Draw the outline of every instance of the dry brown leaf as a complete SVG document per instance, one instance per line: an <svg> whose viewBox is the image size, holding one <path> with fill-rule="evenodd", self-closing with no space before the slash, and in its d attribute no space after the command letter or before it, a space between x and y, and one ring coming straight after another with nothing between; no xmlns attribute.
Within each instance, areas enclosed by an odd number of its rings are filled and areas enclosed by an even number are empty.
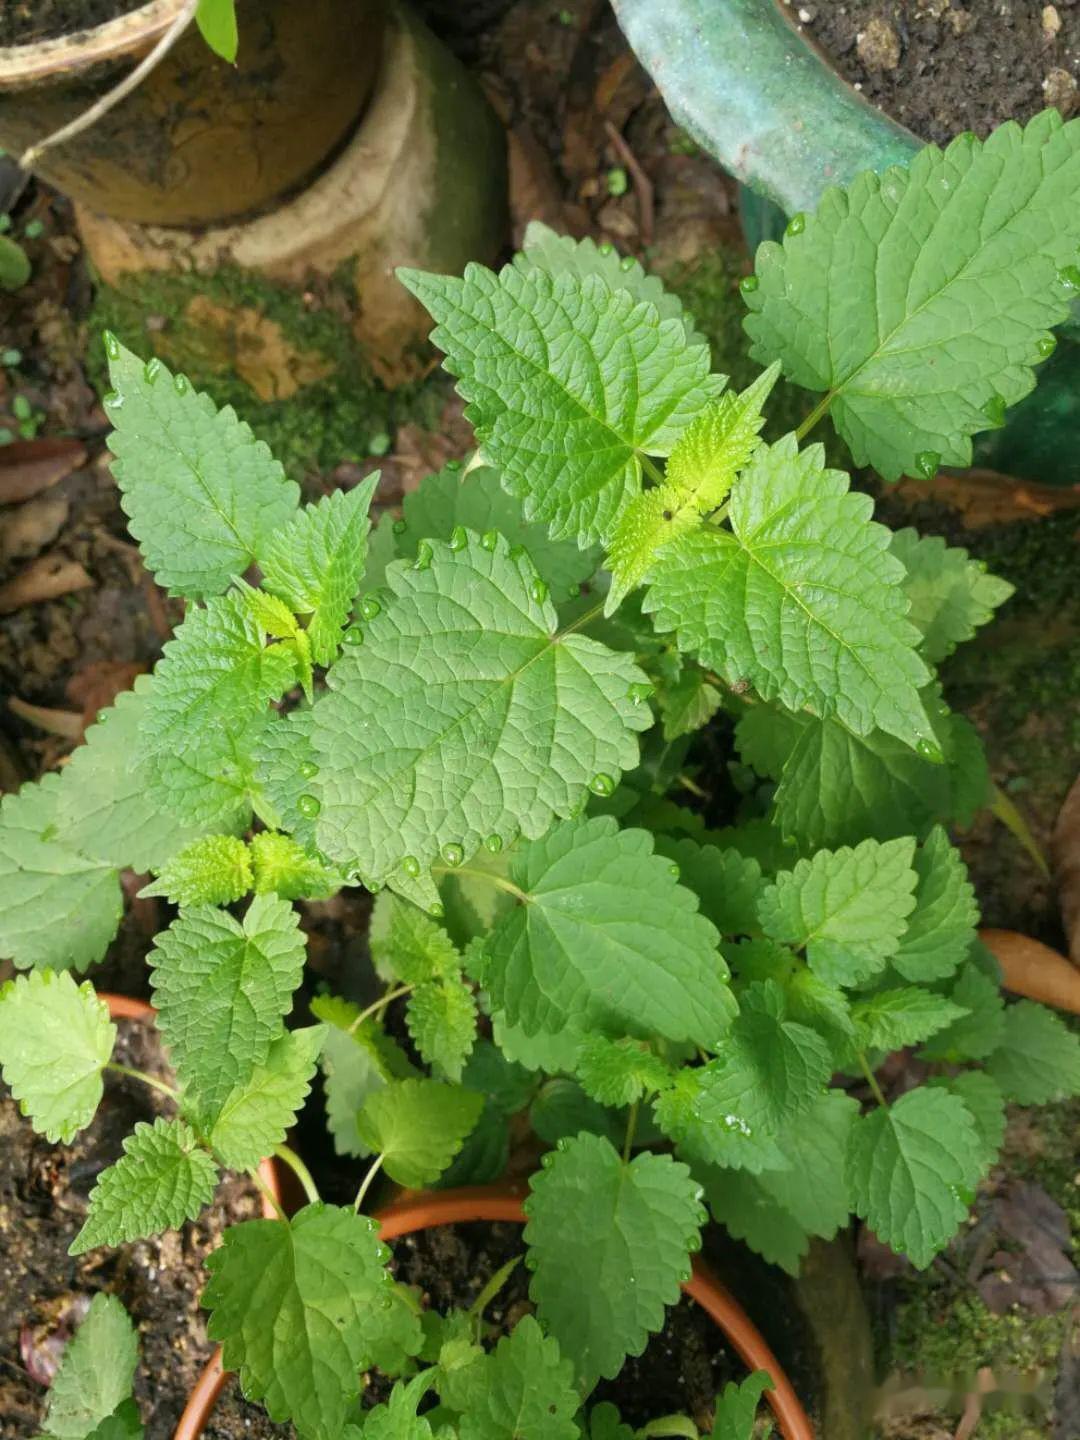
<svg viewBox="0 0 1080 1440"><path fill-rule="evenodd" d="M0 528L0 559L6 562L28 558L39 553L56 539L67 520L70 509L69 501L60 496L47 496L43 495L24 503L9 516Z"/></svg>
<svg viewBox="0 0 1080 1440"><path fill-rule="evenodd" d="M975 529L990 525L1041 518L1063 510L1080 509L1080 486L1057 487L1017 481L1013 478L990 470L974 468L966 471L941 471L930 481L904 478L895 488L895 493L913 503L929 500L947 505L961 512L966 527Z"/></svg>
<svg viewBox="0 0 1080 1440"><path fill-rule="evenodd" d="M995 929L982 929L979 933L980 939L992 952L1002 968L1004 986L1013 993L1076 1014L1080 1014L1080 970L1061 954L1038 941L1015 932Z"/></svg>
<svg viewBox="0 0 1080 1440"><path fill-rule="evenodd" d="M65 710L34 705L16 696L11 696L8 701L9 709L22 720L42 731L68 739L81 740L85 726L83 716L79 713Z"/></svg>
<svg viewBox="0 0 1080 1440"><path fill-rule="evenodd" d="M37 559L0 588L0 615L12 613L28 605L53 599L83 589L92 587L93 581L82 565L58 553L54 552Z"/></svg>
<svg viewBox="0 0 1080 1440"><path fill-rule="evenodd" d="M61 438L40 438L26 441L16 441L0 448L0 504L16 504L29 499L54 485L85 463L87 456L86 448L78 440Z"/></svg>
<svg viewBox="0 0 1080 1440"><path fill-rule="evenodd" d="M1065 799L1058 815L1051 842L1051 857L1059 904L1066 936L1070 959L1075 966L1080 966L1080 776L1078 776Z"/></svg>

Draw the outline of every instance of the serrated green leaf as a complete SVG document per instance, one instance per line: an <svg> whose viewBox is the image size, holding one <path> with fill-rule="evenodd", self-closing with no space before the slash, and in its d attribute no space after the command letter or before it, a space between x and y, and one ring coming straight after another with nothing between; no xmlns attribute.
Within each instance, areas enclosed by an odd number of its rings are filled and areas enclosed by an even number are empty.
<svg viewBox="0 0 1080 1440"><path fill-rule="evenodd" d="M930 1039L920 1054L926 1060L956 1063L984 1059L1002 1044L1005 1033L1005 1007L999 984L984 974L975 963L969 962L964 967L950 993L950 1000L968 1012Z"/></svg>
<svg viewBox="0 0 1080 1440"><path fill-rule="evenodd" d="M987 572L984 563L971 560L966 549L948 546L940 536L921 536L911 527L893 533L890 549L908 571L905 586L911 605L909 618L922 634L921 652L930 664L937 664L953 652L959 644L974 637L977 628L991 621L995 610L1015 592L1012 585Z"/></svg>
<svg viewBox="0 0 1080 1440"><path fill-rule="evenodd" d="M936 764L883 730L857 737L838 723L759 704L748 710L737 724L736 742L742 758L758 772L779 782L773 797L773 814L783 833L796 838L808 851L824 846L852 845L867 837L885 842L908 834L923 839L935 823L952 820L966 826L989 794L989 777L980 740L964 718L942 712L937 698L928 691L922 696L944 764Z"/></svg>
<svg viewBox="0 0 1080 1440"><path fill-rule="evenodd" d="M666 1306L678 1300L680 1282L690 1274L690 1250L698 1244L700 1190L687 1168L667 1155L643 1153L626 1165L608 1141L583 1133L554 1152L551 1165L532 1177L525 1239L535 1268L529 1288L541 1323L569 1357L584 1388L589 1390L598 1378L616 1376L628 1354L641 1354L649 1334L663 1327Z"/></svg>
<svg viewBox="0 0 1080 1440"><path fill-rule="evenodd" d="M915 854L914 866L918 879L915 905L898 949L892 957L892 965L906 979L918 982L937 980L952 975L968 954L975 939L979 915L978 908L962 857L950 843L944 829L936 827Z"/></svg>
<svg viewBox="0 0 1080 1440"><path fill-rule="evenodd" d="M67 1143L92 1120L103 1093L102 1072L111 1057L116 1031L105 1003L97 997L89 982L78 985L68 973L42 969L10 981L0 989L0 1064L5 1082L36 1131L54 1143Z"/></svg>
<svg viewBox="0 0 1080 1440"><path fill-rule="evenodd" d="M768 1169L783 1168L786 1162L772 1131L763 1126L751 1126L742 1115L728 1109L724 1090L718 1085L708 1089L716 1074L704 1066L697 1068L685 1067L676 1073L674 1084L658 1096L652 1108L657 1127L677 1144L679 1155L697 1170L703 1166L713 1165L756 1174ZM745 1105L745 1091L739 1089L734 1097Z"/></svg>
<svg viewBox="0 0 1080 1440"><path fill-rule="evenodd" d="M709 1440L752 1440L757 1407L763 1394L773 1388L773 1382L767 1371L757 1370L741 1382L728 1382L722 1394L717 1399L713 1429Z"/></svg>
<svg viewBox="0 0 1080 1440"><path fill-rule="evenodd" d="M430 1184L446 1169L477 1122L483 1105L483 1098L473 1091L427 1079L412 1079L393 1082L368 1094L356 1119L361 1141L372 1151L383 1155L385 1172L398 1183L414 1189Z"/></svg>
<svg viewBox="0 0 1080 1440"><path fill-rule="evenodd" d="M431 1424L426 1418L417 1416L416 1409L433 1382L433 1373L429 1370L418 1375L408 1382L400 1381L393 1387L387 1401L366 1411L362 1430L352 1425L346 1427L343 1440L432 1440Z"/></svg>
<svg viewBox="0 0 1080 1440"><path fill-rule="evenodd" d="M756 260L760 284L747 298L752 313L745 320L756 360L782 359L786 375L810 389L832 393L831 416L859 466L871 464L887 479L922 474L931 464L971 465L971 435L1001 422L997 411L1031 391L1044 333L1068 317L1071 289L1056 278L1057 267L1073 263L1080 234L1074 202L1080 178L1080 129L1047 110L1021 127L1003 124L984 142L962 134L943 152L929 145L907 167L859 175L846 190L829 190L798 236L761 246Z"/></svg>
<svg viewBox="0 0 1080 1440"><path fill-rule="evenodd" d="M763 891L759 903L759 917L766 935L778 941L805 947L810 968L829 985L853 985L881 971L896 952L915 904L914 841L905 838L882 843L868 840L855 847L819 852L809 860L802 860Z"/></svg>
<svg viewBox="0 0 1080 1440"><path fill-rule="evenodd" d="M130 1398L121 1403L114 1412L103 1420L86 1436L86 1440L143 1440L144 1432L140 1414L134 1399Z"/></svg>
<svg viewBox="0 0 1080 1440"><path fill-rule="evenodd" d="M146 365L111 337L107 342L110 377L116 400L105 405L114 429L107 442L115 458L112 469L119 486L130 529L158 583L172 592L198 598L221 593L259 557L268 539L292 517L300 494L264 445L228 406L218 411L210 400L155 359Z"/></svg>
<svg viewBox="0 0 1080 1440"><path fill-rule="evenodd" d="M497 274L471 263L461 279L400 269L399 278L436 319L432 340L446 354L445 368L456 377L484 457L499 470L504 486L523 502L526 519L545 522L555 538L575 538L582 546L605 539L639 487L642 455L667 455L684 430L720 385L709 374L709 353L705 344L688 344L681 322L661 319L654 307L622 290L612 290L598 277L505 267Z"/></svg>
<svg viewBox="0 0 1080 1440"><path fill-rule="evenodd" d="M20 969L84 970L102 958L121 921L122 897L116 868L71 848L58 828L58 815L62 782L59 776L49 775L0 799L0 885L4 894L0 913L0 957L12 959Z"/></svg>
<svg viewBox="0 0 1080 1440"><path fill-rule="evenodd" d="M401 510L407 529L395 536L395 558L415 559L420 539L450 540L457 526L480 535L496 532L504 536L511 547L522 545L557 603L578 594L581 583L591 577L602 560L598 546L580 550L574 540L557 540L550 538L544 525L526 521L520 502L502 488L498 472L489 465L475 463L464 468L455 461L424 480L418 488L405 496Z"/></svg>
<svg viewBox="0 0 1080 1440"><path fill-rule="evenodd" d="M333 661L364 571L371 499L380 475L374 472L349 491L339 490L296 512L290 522L273 535L261 553L264 588L287 603L297 615L311 615L307 630L313 662L326 667Z"/></svg>
<svg viewBox="0 0 1080 1440"><path fill-rule="evenodd" d="M611 246L600 246L589 236L579 239L559 234L541 222L533 220L526 227L523 242L523 252L515 255L513 263L520 269L540 268L552 276L568 271L582 279L589 275L598 276L611 291L624 290L636 301L644 300L654 306L661 320L676 319L683 325L688 344L705 344L707 338L695 329L693 319L685 309L679 297L665 289L659 277L647 273L638 260L630 256L622 256Z"/></svg>
<svg viewBox="0 0 1080 1440"><path fill-rule="evenodd" d="M183 913L158 938L149 958L158 1025L180 1080L203 1112L216 1113L234 1089L247 1083L279 1034L301 976L305 955L305 941L292 906L274 895L254 896L241 923L225 911L199 906Z"/></svg>
<svg viewBox="0 0 1080 1440"><path fill-rule="evenodd" d="M315 819L300 809L301 798L307 794L319 802L319 776L311 741L313 712L309 707L290 711L283 717L271 711L252 739L250 753L253 795L256 811L262 820L275 828L287 830L297 841L310 849L314 846Z"/></svg>
<svg viewBox="0 0 1080 1440"><path fill-rule="evenodd" d="M249 845L253 888L256 894L274 893L288 900L329 898L346 884L345 873L328 865L290 836L270 831L260 831L251 838Z"/></svg>
<svg viewBox="0 0 1080 1440"><path fill-rule="evenodd" d="M461 1080L463 1067L476 1039L477 1005L471 989L456 976L422 982L408 999L406 1010L406 1027L422 1059L455 1083Z"/></svg>
<svg viewBox="0 0 1080 1440"><path fill-rule="evenodd" d="M557 634L556 613L535 580L527 557L512 558L498 536L491 549L471 535L462 549L430 541L431 560L421 568L392 565L386 576L395 596L367 627L364 643L341 658L327 675L331 693L315 704L313 735L322 804L317 826L318 846L333 859L358 862L361 873L399 887L438 860L443 846L455 846L467 858L491 835L507 844L520 831L534 839L585 801L590 783L613 787L621 772L638 763L637 732L653 723L650 710L634 703L633 688L645 678L630 659L578 634Z"/></svg>
<svg viewBox="0 0 1080 1440"><path fill-rule="evenodd" d="M821 445L800 452L792 435L773 445L760 445L734 488L729 507L730 531L708 526L665 546L643 606L660 632L675 631L680 648L695 653L732 685L749 682L763 700L777 700L790 710L807 709L824 719L833 716L858 735L882 728L913 747L932 736L932 728L918 692L931 676L916 650L920 634L907 619L903 565L889 552L890 532L871 520L872 503L866 495L850 492L848 475L825 468Z"/></svg>
<svg viewBox="0 0 1080 1440"><path fill-rule="evenodd" d="M138 1357L138 1342L135 1328L120 1301L114 1296L98 1292L91 1301L90 1307L75 1334L64 1347L59 1367L50 1386L45 1432L57 1440L82 1440L131 1396Z"/></svg>
<svg viewBox="0 0 1080 1440"><path fill-rule="evenodd" d="M1003 1040L986 1060L986 1071L998 1084L1005 1098L1027 1105L1042 1104L1080 1094L1080 1038L1068 1029L1060 1016L1048 1008L1027 1000L1022 1000L1005 1009Z"/></svg>
<svg viewBox="0 0 1080 1440"><path fill-rule="evenodd" d="M314 1440L338 1440L382 1326L382 1299L392 1300L393 1282L383 1263L388 1256L373 1221L348 1209L316 1203L304 1207L289 1221L249 1221L226 1229L221 1246L206 1259L210 1277L201 1302L211 1313L207 1328L208 1337L223 1344L223 1366L239 1371L244 1394L263 1401L272 1421L291 1419L302 1434ZM415 1351L421 1347L420 1324L416 1324Z"/></svg>
<svg viewBox="0 0 1080 1440"><path fill-rule="evenodd" d="M628 1039L612 1041L602 1036L589 1036L584 1040L576 1062L576 1074L585 1092L602 1105L618 1108L630 1105L640 1100L644 1094L665 1089L671 1082L672 1074L665 1062L640 1044Z"/></svg>
<svg viewBox="0 0 1080 1440"><path fill-rule="evenodd" d="M981 1143L980 1173L987 1173L998 1157L1005 1134L1006 1124L1005 1103L999 1086L989 1075L981 1071L965 1071L953 1076L941 1076L930 1079L927 1083L932 1088L944 1089L961 1100L970 1114Z"/></svg>
<svg viewBox="0 0 1080 1440"><path fill-rule="evenodd" d="M612 576L612 584L605 601L604 615L611 616L630 592L650 578L656 563L666 548L680 538L699 530L701 522L699 514L692 506L680 504L678 493L665 483L636 495L623 509L613 530L605 563Z"/></svg>
<svg viewBox="0 0 1080 1440"><path fill-rule="evenodd" d="M618 1116L587 1094L578 1081L564 1078L548 1079L540 1088L530 1107L529 1118L533 1131L544 1144L556 1146L583 1133L604 1137L614 1144L621 1143L625 1129Z"/></svg>
<svg viewBox="0 0 1080 1440"><path fill-rule="evenodd" d="M859 1049L891 1051L916 1044L943 1030L966 1015L965 1007L918 985L883 989L865 999L858 1000L852 1005L851 1015L856 1031L856 1042Z"/></svg>
<svg viewBox="0 0 1080 1440"><path fill-rule="evenodd" d="M163 896L179 907L198 905L225 905L240 900L252 886L253 877L248 848L242 839L226 835L211 835L191 842L171 858L158 872L158 878L140 891L140 896Z"/></svg>
<svg viewBox="0 0 1080 1440"><path fill-rule="evenodd" d="M86 1221L70 1246L69 1254L76 1256L101 1245L116 1245L181 1227L185 1220L195 1220L212 1199L218 1178L218 1169L210 1155L198 1145L194 1131L183 1120L158 1118L152 1125L140 1121L124 1142L122 1157L102 1172L90 1194Z"/></svg>
<svg viewBox="0 0 1080 1440"><path fill-rule="evenodd" d="M377 896L373 910L369 935L371 954L377 970L383 980L395 980L414 985L439 977L456 975L461 971L462 958L444 929L415 906L390 893L383 892Z"/></svg>
<svg viewBox="0 0 1080 1440"><path fill-rule="evenodd" d="M542 839L514 851L510 873L526 902L511 909L487 939L484 983L494 1009L527 1034L611 1029L615 1034L712 1044L727 1026L734 1008L714 927L698 913L695 895L676 881L670 862L654 854L652 836L643 830L620 830L613 819L601 817L564 823Z"/></svg>
<svg viewBox="0 0 1080 1440"><path fill-rule="evenodd" d="M704 674L697 666L687 666L672 685L663 687L658 691L657 700L662 718L664 739L671 741L701 729L716 714L722 703L721 692L706 679Z"/></svg>
<svg viewBox="0 0 1080 1440"><path fill-rule="evenodd" d="M324 1039L321 1059L325 1080L327 1121L337 1153L363 1157L371 1152L361 1140L356 1125L356 1116L368 1095L392 1080L406 1078L416 1073L402 1050L370 1017L357 1025L361 1013L358 1006L335 997L317 996L311 1000L311 1012L329 1025Z"/></svg>
<svg viewBox="0 0 1080 1440"><path fill-rule="evenodd" d="M981 1176L985 1150L969 1111L959 1098L936 1089L923 1087L906 1093L888 1107L879 1107L855 1121L847 1148L846 1174L855 1212L866 1221L881 1240L909 1258L917 1268L924 1269L953 1236L967 1215L971 1193Z"/></svg>
<svg viewBox="0 0 1080 1440"><path fill-rule="evenodd" d="M230 1093L218 1112L209 1134L209 1141L225 1165L236 1170L249 1170L282 1143L295 1116L307 1095L326 1033L326 1026L317 1025L285 1033L272 1043L265 1061L256 1067L247 1082Z"/></svg>
<svg viewBox="0 0 1080 1440"><path fill-rule="evenodd" d="M722 935L754 934L758 929L756 903L764 884L760 865L754 858L743 855L736 850L701 844L690 838L677 839L667 836L657 836L656 853L666 856L678 867L680 883L689 888L698 896L702 912Z"/></svg>
<svg viewBox="0 0 1080 1440"><path fill-rule="evenodd" d="M572 1362L562 1357L557 1340L545 1336L535 1318L527 1315L520 1319L509 1336L503 1336L483 1364L483 1385L476 1404L460 1419L460 1440L575 1440L579 1432L574 1420L580 1404Z"/></svg>

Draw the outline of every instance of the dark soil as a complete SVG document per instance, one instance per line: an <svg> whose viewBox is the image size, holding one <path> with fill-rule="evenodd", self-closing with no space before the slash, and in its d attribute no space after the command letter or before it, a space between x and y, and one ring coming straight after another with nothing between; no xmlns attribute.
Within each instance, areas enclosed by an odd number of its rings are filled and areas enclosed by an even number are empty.
<svg viewBox="0 0 1080 1440"><path fill-rule="evenodd" d="M15 45L28 44L72 34L98 25L139 8L145 0L0 0L0 45Z"/></svg>
<svg viewBox="0 0 1080 1440"><path fill-rule="evenodd" d="M138 1082L111 1073L95 1121L68 1147L53 1146L34 1134L3 1087L0 1109L0 1436L4 1440L25 1440L39 1434L47 1402L47 1384L63 1343L96 1291L114 1293L126 1306L140 1333L141 1356L135 1390L149 1440L170 1440L191 1388L212 1352L198 1300L203 1284L203 1262L226 1226L261 1214L258 1192L244 1178L228 1178L219 1189L214 1209L179 1232L70 1258L66 1251L85 1218L88 1194L100 1172L121 1155L122 1142L138 1121L151 1122L168 1108L168 1102ZM115 1059L156 1074L168 1074L155 1036L142 1022L120 1021Z"/></svg>
<svg viewBox="0 0 1080 1440"><path fill-rule="evenodd" d="M963 130L983 136L1008 118L1023 121L1052 104L1068 116L1075 104L1080 68L1080 6L1069 0L1048 7L1040 0L969 0L965 6L944 0L803 0L790 0L791 12L802 30L824 50L841 74L869 100L924 139L943 145Z"/></svg>

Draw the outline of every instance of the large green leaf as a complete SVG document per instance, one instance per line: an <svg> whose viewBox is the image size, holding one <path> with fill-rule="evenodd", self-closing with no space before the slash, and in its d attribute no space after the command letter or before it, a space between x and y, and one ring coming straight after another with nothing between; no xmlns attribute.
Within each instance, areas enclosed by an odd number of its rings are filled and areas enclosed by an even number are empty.
<svg viewBox="0 0 1080 1440"><path fill-rule="evenodd" d="M64 1348L59 1367L50 1386L45 1432L57 1440L84 1440L131 1395L138 1358L138 1341L136 1331L122 1304L115 1296L99 1293L94 1296L84 1319Z"/></svg>
<svg viewBox="0 0 1080 1440"><path fill-rule="evenodd" d="M908 620L903 566L889 551L890 532L871 520L870 497L850 491L847 475L825 468L821 445L799 452L793 435L771 445L760 445L733 489L729 512L730 530L708 525L665 546L656 563L644 605L660 632L675 631L680 648L696 653L733 685L750 683L762 698L836 719L860 736L880 728L913 746L938 748L918 690L931 678L917 651L919 633Z"/></svg>
<svg viewBox="0 0 1080 1440"><path fill-rule="evenodd" d="M1048 1008L1027 1000L1023 1000L1005 1009L1004 1033L1000 1044L989 1056L986 1062L987 1071L1000 1087L1005 1097L1023 1104L1039 1104L1080 1094L1080 1037L1068 1029L1061 1017Z"/></svg>
<svg viewBox="0 0 1080 1440"><path fill-rule="evenodd" d="M251 1169L285 1140L286 1134L310 1089L310 1084L326 1033L326 1026L316 1025L281 1034L272 1044L264 1062L256 1066L247 1081L229 1094L217 1114L208 1138L225 1165L238 1170Z"/></svg>
<svg viewBox="0 0 1080 1440"><path fill-rule="evenodd" d="M978 628L993 619L994 611L1014 593L1013 585L987 572L985 562L970 560L967 550L950 546L939 536L920 537L914 529L906 528L894 533L890 548L907 570L906 590L911 603L909 617L923 635L921 651L930 663L937 664L951 654L959 644L972 638Z"/></svg>
<svg viewBox="0 0 1080 1440"><path fill-rule="evenodd" d="M312 736L322 804L317 827L319 847L334 859L355 862L363 876L404 888L446 852L465 859L486 842L497 848L521 832L534 839L586 801L590 786L607 792L638 759L637 732L652 724L651 709L638 701L644 677L630 659L578 634L557 633L556 614L526 555L509 555L505 540L492 535L489 544L470 534L460 545L429 542L419 565L392 564L386 575L394 597L367 626L363 643L348 649L327 675L331 693L315 704Z"/></svg>
<svg viewBox="0 0 1080 1440"><path fill-rule="evenodd" d="M425 1078L398 1081L369 1092L356 1119L360 1140L372 1151L382 1154L387 1175L401 1184L414 1189L431 1184L447 1168L478 1121L484 1098L474 1091Z"/></svg>
<svg viewBox="0 0 1080 1440"><path fill-rule="evenodd" d="M747 294L752 353L762 363L779 358L795 382L832 396L831 415L859 465L871 464L887 479L934 472L938 464L970 465L972 434L1002 423L1004 408L1026 395L1034 385L1033 368L1048 352L1046 331L1067 318L1073 287L1056 272L1074 263L1080 235L1080 123L1063 124L1055 111L1044 111L1023 127L1003 124L984 142L962 134L943 152L929 145L907 167L858 175L846 190L829 190L795 234L759 248L756 262L759 285Z"/></svg>

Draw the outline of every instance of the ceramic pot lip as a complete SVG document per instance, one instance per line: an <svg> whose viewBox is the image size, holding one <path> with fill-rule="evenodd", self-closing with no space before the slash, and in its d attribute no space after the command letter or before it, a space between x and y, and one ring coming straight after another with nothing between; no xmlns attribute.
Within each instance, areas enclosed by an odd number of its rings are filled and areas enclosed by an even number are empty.
<svg viewBox="0 0 1080 1440"><path fill-rule="evenodd" d="M22 88L67 78L101 63L131 57L147 49L165 33L183 7L185 0L148 0L136 9L88 29L42 41L0 48L0 90Z"/></svg>
<svg viewBox="0 0 1080 1440"><path fill-rule="evenodd" d="M790 1381L770 1347L745 1311L699 1256L693 1256L692 1278L680 1288L703 1308L750 1369L766 1369L772 1376L774 1389L765 1392L784 1440L815 1440L815 1432ZM386 1241L446 1224L476 1222L526 1223L524 1205L528 1187L507 1183L439 1191L403 1192L393 1203L373 1215L380 1227L380 1238ZM219 1347L200 1376L172 1440L198 1440L227 1378Z"/></svg>

